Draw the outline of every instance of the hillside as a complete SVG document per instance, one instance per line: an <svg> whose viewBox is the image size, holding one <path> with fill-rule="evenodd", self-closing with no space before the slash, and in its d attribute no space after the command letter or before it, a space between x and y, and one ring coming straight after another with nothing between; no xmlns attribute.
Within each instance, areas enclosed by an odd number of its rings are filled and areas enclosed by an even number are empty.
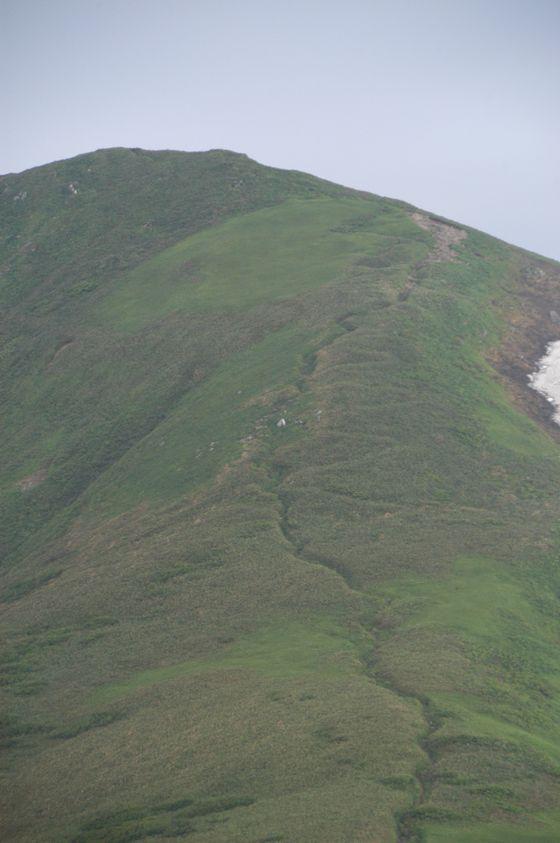
<svg viewBox="0 0 560 843"><path fill-rule="evenodd" d="M527 383L548 341L560 338L560 265L400 202L344 188L304 174L275 170L228 151L189 153L111 149L0 178L1 424L2 599L3 839L17 841L246 843L367 841L371 843L551 843L560 839L560 531L560 432L547 403Z"/></svg>

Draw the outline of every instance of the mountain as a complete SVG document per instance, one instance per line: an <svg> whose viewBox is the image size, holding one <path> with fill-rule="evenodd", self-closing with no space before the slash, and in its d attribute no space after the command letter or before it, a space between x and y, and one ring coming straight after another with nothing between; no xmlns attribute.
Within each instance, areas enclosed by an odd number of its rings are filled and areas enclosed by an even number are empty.
<svg viewBox="0 0 560 843"><path fill-rule="evenodd" d="M348 189L301 173L271 169L227 150L193 153L110 148L0 179L2 340L1 375L3 726L3 836L9 841L141 841L332 843L343 841L454 843L557 841L560 837L560 531L560 431L544 398L529 388L528 378L549 341L560 338L560 265L398 201Z"/></svg>

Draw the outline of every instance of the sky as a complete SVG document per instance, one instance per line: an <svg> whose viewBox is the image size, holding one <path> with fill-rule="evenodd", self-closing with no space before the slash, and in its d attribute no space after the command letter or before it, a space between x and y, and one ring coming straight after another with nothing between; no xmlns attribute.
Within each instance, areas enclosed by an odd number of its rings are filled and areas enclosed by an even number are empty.
<svg viewBox="0 0 560 843"><path fill-rule="evenodd" d="M0 29L2 33L0 109L0 173L16 171L99 148L115 146L192 150L223 148L243 152L264 164L309 172L335 182L400 199L486 231L505 240L560 260L560 0L0 0Z"/></svg>

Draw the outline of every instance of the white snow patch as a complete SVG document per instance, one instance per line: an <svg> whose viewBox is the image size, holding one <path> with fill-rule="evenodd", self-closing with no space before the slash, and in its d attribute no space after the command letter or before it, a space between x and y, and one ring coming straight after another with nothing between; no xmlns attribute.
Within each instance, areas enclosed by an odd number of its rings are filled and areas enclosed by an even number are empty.
<svg viewBox="0 0 560 843"><path fill-rule="evenodd" d="M553 341L547 347L546 352L539 362L537 371L529 375L529 382L531 387L541 394L554 406L555 410L553 417L554 421L560 425L560 341Z"/></svg>

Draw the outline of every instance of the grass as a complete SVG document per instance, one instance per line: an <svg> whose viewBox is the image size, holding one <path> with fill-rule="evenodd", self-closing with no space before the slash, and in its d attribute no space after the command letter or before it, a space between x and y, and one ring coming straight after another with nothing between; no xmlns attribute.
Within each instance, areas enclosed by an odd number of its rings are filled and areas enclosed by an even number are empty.
<svg viewBox="0 0 560 843"><path fill-rule="evenodd" d="M254 636L239 639L224 656L204 661L189 661L137 673L125 682L102 687L94 693L94 703L110 702L134 691L193 674L209 671L232 670L250 670L271 678L292 678L307 673L318 672L322 675L335 676L353 673L362 669L357 653L357 645L347 638L340 629L332 628L328 621L306 626L293 623L283 627L259 630Z"/></svg>
<svg viewBox="0 0 560 843"><path fill-rule="evenodd" d="M113 149L6 178L0 212L6 229L1 293L8 317L2 354L2 495L4 639L2 682L9 781L2 794L7 839L78 840L190 839L195 843L255 840L448 840L554 839L558 825L559 736L558 729L558 450L553 434L520 408L490 363L499 347L517 355L552 302L557 268L544 283L539 260L471 230L451 263L434 262L431 235L411 222L406 205L356 193L302 174L270 170L233 153L183 154Z"/></svg>
<svg viewBox="0 0 560 843"><path fill-rule="evenodd" d="M126 809L100 817L87 823L75 838L78 843L88 843L101 840L113 843L120 843L165 835L180 837L190 834L193 829L192 819L226 812L242 806L251 805L253 801L249 798L237 797L239 798L195 800L187 798L169 803L136 809Z"/></svg>
<svg viewBox="0 0 560 843"><path fill-rule="evenodd" d="M472 639L503 635L505 628L530 630L545 637L547 630L542 615L530 601L531 583L524 582L514 567L483 558L464 557L455 560L447 575L439 581L427 580L411 581L396 585L394 593L405 593L413 608L410 619L405 623L405 628L413 628L418 625L450 629L469 635ZM549 630L554 635L554 626Z"/></svg>
<svg viewBox="0 0 560 843"><path fill-rule="evenodd" d="M173 413L134 446L88 489L88 498L95 507L112 507L115 513L149 499L158 500L172 499L210 481L224 465L239 459L251 447L256 424L278 437L276 422L294 403L294 395L284 388L296 379L304 355L313 345L313 338L298 326L287 325L248 349L233 355L197 387L187 393L175 408ZM295 425L294 413L290 412L290 425Z"/></svg>
<svg viewBox="0 0 560 843"><path fill-rule="evenodd" d="M115 291L103 299L98 316L103 324L112 324L119 330L136 331L147 323L174 311L221 310L242 310L262 303L288 298L333 281L358 260L366 260L385 244L385 220L379 221L379 209L366 200L322 197L314 199L291 199L276 207L262 210L231 219L219 226L203 231L160 253L123 278ZM346 225L356 219L365 221L355 232ZM406 262L415 251L402 249L401 261ZM416 235L411 222L411 240Z"/></svg>
<svg viewBox="0 0 560 843"><path fill-rule="evenodd" d="M553 843L558 837L558 826L560 822L560 815L558 811L549 811L536 814L532 817L533 821L529 827L518 825L502 823L490 824L478 824L469 828L464 828L449 826L428 828L426 839L429 843L439 843L445 841L457 841L457 843L501 843L506 840L516 843Z"/></svg>

